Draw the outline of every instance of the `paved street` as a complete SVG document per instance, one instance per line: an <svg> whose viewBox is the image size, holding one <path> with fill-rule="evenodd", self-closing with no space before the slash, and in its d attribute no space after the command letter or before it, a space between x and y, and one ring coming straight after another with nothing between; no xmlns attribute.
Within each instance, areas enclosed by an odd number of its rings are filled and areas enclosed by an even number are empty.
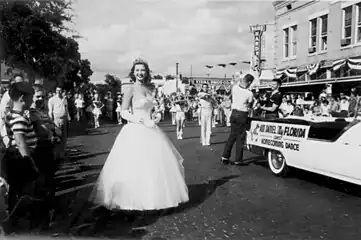
<svg viewBox="0 0 361 240"><path fill-rule="evenodd" d="M70 161L63 164L57 176L58 186L59 211L54 225L48 234L62 235L71 227L70 231L73 235L83 237L100 236L121 239L190 239L227 239L244 240L251 239L262 240L271 239L286 240L307 239L352 240L361 239L361 213L360 188L352 185L295 170L289 178L279 178L272 175L261 158L251 152L245 155L253 162L248 166L222 166L219 161L224 144L228 134L228 129L221 127L213 129L212 147L202 147L199 142L200 127L193 125L188 126L185 130L184 140L176 140L174 127L167 123L160 125L173 141L185 160L186 180L189 187L190 202L175 210L161 216L150 215L140 227L130 231L130 224L118 215L107 216L106 221L96 210L89 210L90 206L85 204L92 190L91 183L95 181L117 134L121 127L114 125L106 125L99 129L94 129L84 132L80 130L69 141Z"/></svg>

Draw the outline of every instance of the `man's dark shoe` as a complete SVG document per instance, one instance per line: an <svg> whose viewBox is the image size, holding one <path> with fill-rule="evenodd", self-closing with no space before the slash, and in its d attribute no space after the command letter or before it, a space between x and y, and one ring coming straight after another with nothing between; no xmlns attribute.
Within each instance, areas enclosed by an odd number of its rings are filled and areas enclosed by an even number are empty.
<svg viewBox="0 0 361 240"><path fill-rule="evenodd" d="M232 165L239 166L245 166L249 165L249 163L245 163L244 161L235 161L231 162Z"/></svg>

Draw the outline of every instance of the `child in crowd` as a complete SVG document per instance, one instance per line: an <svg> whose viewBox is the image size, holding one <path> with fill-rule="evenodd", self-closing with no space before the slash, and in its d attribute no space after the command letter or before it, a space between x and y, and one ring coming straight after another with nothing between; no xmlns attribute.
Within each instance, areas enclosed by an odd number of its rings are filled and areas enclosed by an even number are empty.
<svg viewBox="0 0 361 240"><path fill-rule="evenodd" d="M36 163L40 159L42 158L42 152L37 146L38 139L34 130L33 124L30 119L29 112L30 107L33 101L34 90L30 84L26 82L13 83L9 90L9 95L12 102L12 108L5 113L5 125L8 137L10 140L2 161L2 175L6 180L10 186L8 196L8 209L10 213L17 204L18 200L25 199L21 197L27 196L27 199L34 199L35 193L35 186L39 187L41 183L40 173Z"/></svg>

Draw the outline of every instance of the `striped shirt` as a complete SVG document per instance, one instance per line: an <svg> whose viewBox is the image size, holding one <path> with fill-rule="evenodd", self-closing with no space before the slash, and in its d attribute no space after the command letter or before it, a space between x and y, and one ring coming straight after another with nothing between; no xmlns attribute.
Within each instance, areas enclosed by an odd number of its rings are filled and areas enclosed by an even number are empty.
<svg viewBox="0 0 361 240"><path fill-rule="evenodd" d="M36 147L37 139L33 126L29 118L26 114L24 114L14 111L9 111L6 115L5 124L8 136L10 141L9 142L9 147L18 147L15 141L14 134L22 134L25 136L25 140L29 148L34 148Z"/></svg>

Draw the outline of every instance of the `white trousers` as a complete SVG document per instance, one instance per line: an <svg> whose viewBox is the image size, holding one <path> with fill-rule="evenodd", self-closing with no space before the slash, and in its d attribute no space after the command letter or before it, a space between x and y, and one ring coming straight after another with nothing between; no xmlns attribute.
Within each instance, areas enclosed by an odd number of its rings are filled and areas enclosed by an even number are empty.
<svg viewBox="0 0 361 240"><path fill-rule="evenodd" d="M176 125L176 128L177 136L179 136L179 134L182 138L183 130L183 126L185 119L185 113L183 112L177 112L175 118L177 127Z"/></svg>
<svg viewBox="0 0 361 240"><path fill-rule="evenodd" d="M226 123L226 126L230 126L230 119L231 113L231 109L226 109L225 107L224 111Z"/></svg>
<svg viewBox="0 0 361 240"><path fill-rule="evenodd" d="M212 123L212 113L213 113L212 109L202 109L201 112L201 143L204 144L210 144L211 131Z"/></svg>

